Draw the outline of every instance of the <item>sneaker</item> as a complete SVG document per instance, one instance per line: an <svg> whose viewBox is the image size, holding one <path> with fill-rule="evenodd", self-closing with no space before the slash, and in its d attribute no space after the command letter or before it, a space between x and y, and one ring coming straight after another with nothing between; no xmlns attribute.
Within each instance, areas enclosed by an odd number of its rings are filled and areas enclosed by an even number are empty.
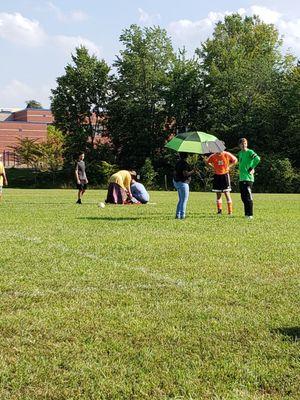
<svg viewBox="0 0 300 400"><path fill-rule="evenodd" d="M233 213L228 213L228 217L233 217Z"/></svg>
<svg viewBox="0 0 300 400"><path fill-rule="evenodd" d="M76 203L77 204L82 204L81 199L78 199Z"/></svg>
<svg viewBox="0 0 300 400"><path fill-rule="evenodd" d="M245 216L245 218L249 220L253 220L253 216Z"/></svg>
<svg viewBox="0 0 300 400"><path fill-rule="evenodd" d="M218 215L222 215L222 210L220 208L217 212Z"/></svg>

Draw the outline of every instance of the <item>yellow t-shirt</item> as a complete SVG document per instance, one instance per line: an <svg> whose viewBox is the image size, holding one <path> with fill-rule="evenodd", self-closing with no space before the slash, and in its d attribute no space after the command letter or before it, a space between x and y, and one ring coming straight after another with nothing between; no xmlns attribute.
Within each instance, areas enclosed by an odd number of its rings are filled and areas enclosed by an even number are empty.
<svg viewBox="0 0 300 400"><path fill-rule="evenodd" d="M128 170L121 170L111 176L109 180L109 183L114 183L118 184L121 187L126 190L130 190L131 176Z"/></svg>
<svg viewBox="0 0 300 400"><path fill-rule="evenodd" d="M4 167L3 162L0 161L0 186L3 186L3 174L5 171Z"/></svg>

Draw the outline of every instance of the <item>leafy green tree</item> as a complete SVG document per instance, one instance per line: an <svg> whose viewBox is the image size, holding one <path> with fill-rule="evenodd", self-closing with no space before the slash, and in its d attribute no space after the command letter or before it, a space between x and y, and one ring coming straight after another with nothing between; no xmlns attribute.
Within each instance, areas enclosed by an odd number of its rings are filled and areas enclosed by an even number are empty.
<svg viewBox="0 0 300 400"><path fill-rule="evenodd" d="M62 169L64 162L63 154L64 138L63 133L55 127L50 125L47 129L47 141L40 144L39 143L40 153L39 161L40 165L40 169L45 171L49 171L53 173L57 172L58 170Z"/></svg>
<svg viewBox="0 0 300 400"><path fill-rule="evenodd" d="M155 177L157 176L157 172L155 171L152 163L150 158L146 158L145 162L140 171L141 179L145 186L149 187L153 187Z"/></svg>
<svg viewBox="0 0 300 400"><path fill-rule="evenodd" d="M29 168L37 168L39 160L42 155L41 149L37 139L33 139L27 137L23 138L17 138L17 144L11 147L18 159L21 164L25 164Z"/></svg>
<svg viewBox="0 0 300 400"><path fill-rule="evenodd" d="M300 145L300 65L295 65L293 69L289 73L284 76L282 84L278 88L277 93L280 105L278 112L278 121L280 122L281 134L272 136L272 150L283 157L288 157L296 168L300 168L300 161L299 157Z"/></svg>
<svg viewBox="0 0 300 400"><path fill-rule="evenodd" d="M72 58L73 64L68 64L65 69L65 74L57 78L57 87L52 90L51 103L51 109L54 116L56 127L62 131L66 138L66 156L69 161L81 151L89 152L97 143L95 139L97 135L101 134L103 125L106 123L106 108L108 85L108 75L110 69L104 60L98 60L95 55L90 56L86 47L78 47Z"/></svg>
<svg viewBox="0 0 300 400"><path fill-rule="evenodd" d="M109 105L109 131L116 150L117 158L122 167L138 168L143 165L147 157L153 159L157 157L162 148L169 133L164 129L167 115L166 108L166 94L169 84L171 66L175 56L170 40L165 31L158 27L148 27L142 28L133 24L129 29L125 29L119 39L124 47L114 64L117 72L112 81L112 94Z"/></svg>
<svg viewBox="0 0 300 400"><path fill-rule="evenodd" d="M43 108L41 103L35 100L29 100L27 101L26 102L26 106L27 104L26 108L40 109Z"/></svg>
<svg viewBox="0 0 300 400"><path fill-rule="evenodd" d="M238 14L226 16L224 21L217 23L212 38L207 40L197 52L201 59L204 94L204 103L199 116L199 122L203 122L207 130L215 132L225 140L231 148L240 136L248 136L251 143L263 148L267 145L271 137L277 133L278 121L276 115L280 106L276 92L276 86L280 85L283 76L291 69L293 60L290 56L284 57L281 52L281 42L277 31L273 25L262 23L258 17L242 17Z"/></svg>
<svg viewBox="0 0 300 400"><path fill-rule="evenodd" d="M170 73L169 83L166 95L166 106L169 117L166 123L166 127L170 132L170 133L183 132L187 130L192 130L200 128L198 119L197 117L202 106L203 88L201 80L200 67L198 58L188 59L184 50L180 51L173 63Z"/></svg>

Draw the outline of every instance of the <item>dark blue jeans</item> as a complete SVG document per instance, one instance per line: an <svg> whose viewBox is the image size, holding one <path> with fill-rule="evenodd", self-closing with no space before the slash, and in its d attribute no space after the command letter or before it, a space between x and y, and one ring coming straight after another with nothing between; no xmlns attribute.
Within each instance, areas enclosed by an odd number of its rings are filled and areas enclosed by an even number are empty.
<svg viewBox="0 0 300 400"><path fill-rule="evenodd" d="M176 218L180 219L184 219L186 214L186 210L189 194L189 184L187 183L181 182L177 182L173 180L173 182L174 186L178 193L179 199L176 210Z"/></svg>

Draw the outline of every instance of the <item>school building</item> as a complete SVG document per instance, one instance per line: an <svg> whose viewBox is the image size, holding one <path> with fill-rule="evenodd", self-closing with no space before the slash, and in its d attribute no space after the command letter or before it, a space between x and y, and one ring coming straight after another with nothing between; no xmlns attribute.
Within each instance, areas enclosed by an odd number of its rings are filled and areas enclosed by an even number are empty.
<svg viewBox="0 0 300 400"><path fill-rule="evenodd" d="M27 108L22 110L0 109L0 154L6 167L20 165L14 154L13 146L18 144L18 138L26 138L35 139L41 142L47 139L47 127L54 122L53 115L49 109L35 109ZM103 116L104 123L97 126L97 131L95 139L95 143L108 143L110 142L106 128L105 121L107 117ZM94 124L95 117L91 116Z"/></svg>
<svg viewBox="0 0 300 400"><path fill-rule="evenodd" d="M7 166L12 165L15 161L13 158L13 151L12 147L18 143L18 138L24 138L26 137L40 141L46 140L47 136L47 126L53 122L53 117L51 111L47 109L35 109L26 108L26 109L17 111L1 109L0 112L0 152L3 156L3 161Z"/></svg>

